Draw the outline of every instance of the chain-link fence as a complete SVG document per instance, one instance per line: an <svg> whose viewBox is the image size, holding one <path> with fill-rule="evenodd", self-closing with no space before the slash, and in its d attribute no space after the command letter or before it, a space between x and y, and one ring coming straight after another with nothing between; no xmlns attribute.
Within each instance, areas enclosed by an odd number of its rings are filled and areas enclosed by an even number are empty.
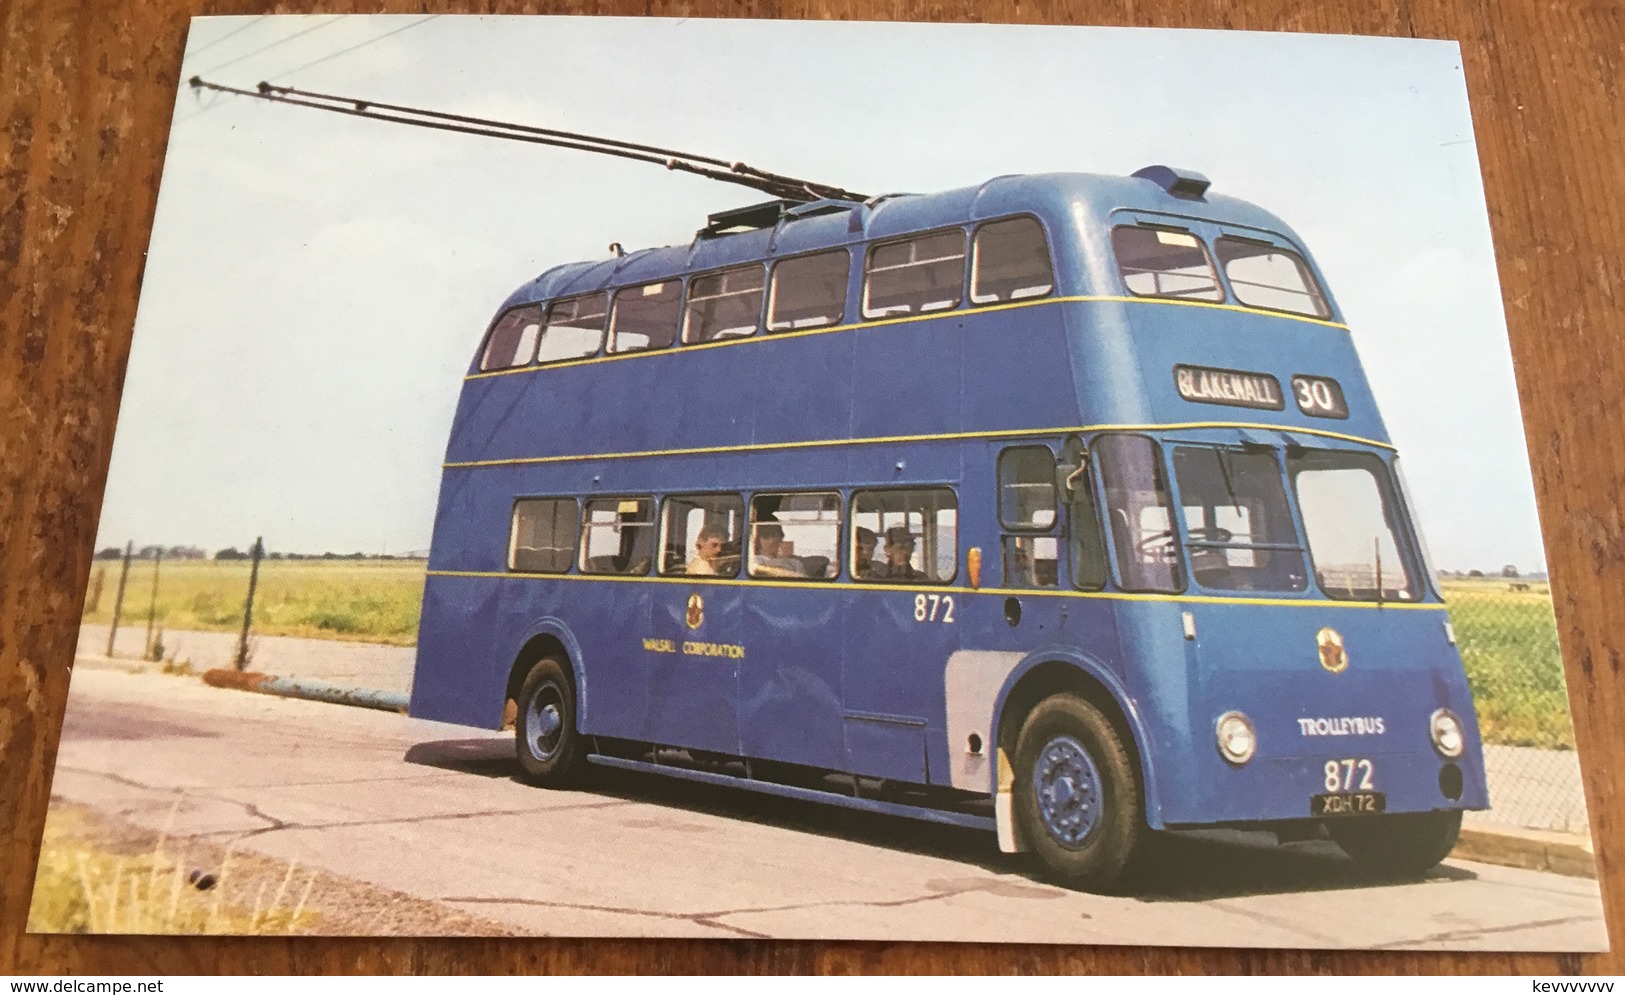
<svg viewBox="0 0 1625 995"><path fill-rule="evenodd" d="M1583 833L1589 830L1549 586L1546 582L1505 575L1501 577L1446 577L1440 581L1472 691L1483 738L1492 809L1471 819L1536 829Z"/></svg>

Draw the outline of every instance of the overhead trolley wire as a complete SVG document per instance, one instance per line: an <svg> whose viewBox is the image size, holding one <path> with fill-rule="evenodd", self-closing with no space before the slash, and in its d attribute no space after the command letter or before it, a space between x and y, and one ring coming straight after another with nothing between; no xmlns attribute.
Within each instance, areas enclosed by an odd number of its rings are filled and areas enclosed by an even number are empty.
<svg viewBox="0 0 1625 995"><path fill-rule="evenodd" d="M193 75L189 82L194 87L374 120L478 136L500 138L601 154L660 165L666 168L751 187L782 199L802 202L821 199L865 200L865 196L837 187L762 170L739 162L579 133L304 90L262 82L253 90L215 84Z"/></svg>
<svg viewBox="0 0 1625 995"><path fill-rule="evenodd" d="M202 46L193 52L185 53L185 57L194 57L239 34L271 15L262 15L250 19L247 23L246 23L230 31L218 38Z"/></svg>
<svg viewBox="0 0 1625 995"><path fill-rule="evenodd" d="M393 29L375 37L306 63L293 69L287 70L281 75L289 76L343 55L348 54L392 36L418 26L443 15L431 14L401 27Z"/></svg>
<svg viewBox="0 0 1625 995"><path fill-rule="evenodd" d="M332 15L330 19L279 39L243 55L216 66L204 72L213 73L246 60L281 45L313 32L332 25L343 19L344 15Z"/></svg>

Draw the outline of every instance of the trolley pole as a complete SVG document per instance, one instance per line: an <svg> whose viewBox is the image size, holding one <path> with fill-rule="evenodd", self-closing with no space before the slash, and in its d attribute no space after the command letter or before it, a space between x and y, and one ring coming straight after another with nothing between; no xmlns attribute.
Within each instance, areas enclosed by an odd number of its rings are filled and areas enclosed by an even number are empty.
<svg viewBox="0 0 1625 995"><path fill-rule="evenodd" d="M159 580L162 557L163 553L160 547L155 554L154 568L145 640L144 644L143 659L150 659L152 655L153 643L153 631L156 601L159 585Z"/></svg>
<svg viewBox="0 0 1625 995"><path fill-rule="evenodd" d="M252 618L252 611L257 581L257 571L263 552L262 537L258 537L251 551L252 561L250 579L246 601L242 628L236 654L235 666L238 671L245 670L248 657L248 639Z"/></svg>
<svg viewBox="0 0 1625 995"><path fill-rule="evenodd" d="M133 551L133 541L128 541L123 560L121 572L114 603L106 651L106 655L111 658L114 654L114 642L119 624L123 599Z"/></svg>

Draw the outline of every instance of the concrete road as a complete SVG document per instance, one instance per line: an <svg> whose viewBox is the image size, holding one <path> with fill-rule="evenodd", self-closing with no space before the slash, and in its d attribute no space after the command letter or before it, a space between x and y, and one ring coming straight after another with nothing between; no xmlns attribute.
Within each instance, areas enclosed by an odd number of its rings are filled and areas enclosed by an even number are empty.
<svg viewBox="0 0 1625 995"><path fill-rule="evenodd" d="M1576 752L1492 745L1484 747L1493 811L1467 813L1467 825L1481 828L1516 827L1588 836L1589 824ZM310 678L338 685L409 694L416 647L276 636L256 636L250 669L279 676ZM167 656L187 661L195 671L233 667L238 636L230 633L171 630L163 633ZM146 635L144 623L122 625L117 635L116 653L126 661L140 660ZM87 624L79 629L78 655L95 658L106 652L108 626Z"/></svg>
<svg viewBox="0 0 1625 995"><path fill-rule="evenodd" d="M1173 840L1153 877L1131 898L1071 893L1030 876L1023 861L998 854L990 834L853 812L642 775L606 771L591 792L551 792L518 784L507 737L376 712L213 689L191 679L80 668L75 672L53 795L174 836L198 836L431 900L542 935L766 937L1260 946L1603 950L1607 942L1596 881L1451 860L1420 883L1382 884L1361 880L1329 843L1265 848L1240 835Z"/></svg>

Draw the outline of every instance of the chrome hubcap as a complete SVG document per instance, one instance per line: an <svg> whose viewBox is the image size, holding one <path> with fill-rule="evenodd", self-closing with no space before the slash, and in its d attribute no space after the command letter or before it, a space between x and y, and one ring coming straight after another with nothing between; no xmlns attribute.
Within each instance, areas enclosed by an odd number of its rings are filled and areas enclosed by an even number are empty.
<svg viewBox="0 0 1625 995"><path fill-rule="evenodd" d="M526 742L532 756L539 761L550 760L557 752L561 743L563 729L562 702L557 688L550 684L540 688L527 704L525 722Z"/></svg>

